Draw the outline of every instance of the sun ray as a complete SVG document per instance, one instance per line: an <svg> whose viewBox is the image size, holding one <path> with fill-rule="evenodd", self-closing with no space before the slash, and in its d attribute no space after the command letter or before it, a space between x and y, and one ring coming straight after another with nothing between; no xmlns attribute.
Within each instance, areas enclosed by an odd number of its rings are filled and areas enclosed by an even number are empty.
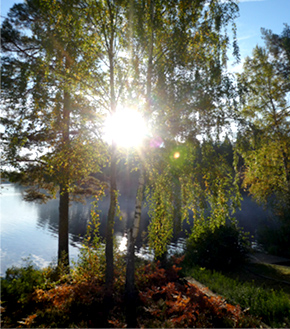
<svg viewBox="0 0 290 329"><path fill-rule="evenodd" d="M148 132L145 121L140 112L136 110L128 108L119 108L114 115L108 116L105 122L104 127L104 138L109 144L114 140L119 147L128 148L137 147L141 145Z"/></svg>

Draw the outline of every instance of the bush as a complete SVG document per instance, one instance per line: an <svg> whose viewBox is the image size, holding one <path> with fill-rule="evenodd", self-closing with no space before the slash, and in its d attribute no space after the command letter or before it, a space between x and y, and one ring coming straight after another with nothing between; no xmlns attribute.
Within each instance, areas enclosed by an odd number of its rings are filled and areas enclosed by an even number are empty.
<svg viewBox="0 0 290 329"><path fill-rule="evenodd" d="M265 227L259 230L258 233L258 243L262 246L264 250L273 255L281 256L283 257L290 258L289 238L290 234L290 225L282 225L282 227L274 229L269 227Z"/></svg>
<svg viewBox="0 0 290 329"><path fill-rule="evenodd" d="M5 278L1 278L1 300L6 303L11 302L19 303L17 304L23 306L30 300L30 295L34 292L34 288L44 283L45 279L42 271L35 268L31 262L29 262L23 267L12 267L7 269Z"/></svg>
<svg viewBox="0 0 290 329"><path fill-rule="evenodd" d="M4 321L9 323L12 318L14 322L10 325L15 325L17 320L21 320L27 313L31 312L34 307L33 298L33 294L35 287L45 284L45 277L42 271L35 268L31 262L27 260L27 264L23 267L12 267L7 269L5 278L1 278L1 305L5 310L3 315Z"/></svg>
<svg viewBox="0 0 290 329"><path fill-rule="evenodd" d="M186 262L190 264L196 264L210 269L227 270L237 267L244 263L246 260L249 249L249 242L245 233L234 224L228 224L226 225L222 225L213 229L208 226L197 230L194 229L187 241L185 254L186 256Z"/></svg>

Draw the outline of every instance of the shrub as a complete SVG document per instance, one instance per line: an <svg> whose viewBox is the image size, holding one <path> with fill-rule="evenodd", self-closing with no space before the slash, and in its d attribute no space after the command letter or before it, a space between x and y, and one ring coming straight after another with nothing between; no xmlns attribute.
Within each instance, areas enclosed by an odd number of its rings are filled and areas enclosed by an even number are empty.
<svg viewBox="0 0 290 329"><path fill-rule="evenodd" d="M186 257L186 262L190 264L196 264L211 269L225 270L232 269L244 263L247 257L247 254L249 250L249 243L246 234L234 224L228 224L213 228L206 226L201 230L197 230L193 229L193 231L187 240L185 253Z"/></svg>
<svg viewBox="0 0 290 329"><path fill-rule="evenodd" d="M1 278L1 303L5 311L3 315L4 320L11 321L8 319L13 319L14 322L10 324L15 326L16 320L20 320L28 313L32 311L34 304L32 301L35 287L45 284L46 279L42 271L34 267L31 261L28 260L26 265L20 268L18 267L12 267L7 269L6 273L5 278Z"/></svg>
<svg viewBox="0 0 290 329"><path fill-rule="evenodd" d="M42 271L35 268L31 262L29 262L23 267L12 267L7 269L5 278L1 278L1 300L6 303L15 302L22 306L23 306L27 303L31 296L30 296L33 292L35 287L40 285L45 282L45 278L43 275Z"/></svg>
<svg viewBox="0 0 290 329"><path fill-rule="evenodd" d="M94 247L83 246L80 250L78 262L74 264L75 266L72 272L72 276L75 281L84 281L88 280L92 278L96 278L100 281L104 281L105 271L105 261L104 254L103 250L92 248Z"/></svg>
<svg viewBox="0 0 290 329"><path fill-rule="evenodd" d="M258 230L258 242L264 249L265 250L271 254L285 257L290 258L289 238L290 234L290 225L285 225L285 224L278 228L274 229L271 227L266 226L261 229Z"/></svg>

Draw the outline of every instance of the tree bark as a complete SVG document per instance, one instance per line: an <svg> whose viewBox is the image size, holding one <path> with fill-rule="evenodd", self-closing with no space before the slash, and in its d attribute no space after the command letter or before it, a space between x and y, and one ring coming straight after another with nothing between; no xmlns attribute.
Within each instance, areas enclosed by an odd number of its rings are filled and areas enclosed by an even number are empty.
<svg viewBox="0 0 290 329"><path fill-rule="evenodd" d="M114 140L112 144L111 155L110 181L110 204L108 214L106 233L106 246L105 250L106 260L106 287L108 294L112 293L114 265L113 254L113 235L115 216L116 212L117 198L116 173L116 145Z"/></svg>
<svg viewBox="0 0 290 329"><path fill-rule="evenodd" d="M67 187L63 185L60 185L60 190L59 213L59 223L58 246L58 263L59 267L62 264L66 266L70 265L69 264L69 234L68 230L69 226L69 194L67 190Z"/></svg>
<svg viewBox="0 0 290 329"><path fill-rule="evenodd" d="M136 309L138 296L135 284L135 245L138 234L139 233L141 217L142 205L144 193L145 177L145 170L142 158L140 160L140 172L137 192L135 206L135 211L133 225L128 233L127 252L126 275L125 295L126 305L126 320L128 328L137 328L137 316ZM145 122L149 120L151 113L152 80L153 64L154 38L154 29L153 25L155 4L154 0L150 0L150 4L149 13L150 17L149 22L149 34L148 57L148 61L146 79L146 92L145 117Z"/></svg>
<svg viewBox="0 0 290 329"><path fill-rule="evenodd" d="M106 235L106 246L105 250L106 260L106 271L105 275L106 285L106 290L104 303L107 312L111 308L112 302L113 289L114 269L113 239L114 225L116 211L117 201L117 185L116 180L117 152L117 148L116 141L112 139L111 152L110 181L110 204L108 213ZM115 115L116 111L115 82L114 44L115 36L114 21L115 17L109 2L108 1L108 5L110 20L110 28L111 28L109 41L108 48L109 66L110 74L110 105L111 115Z"/></svg>
<svg viewBox="0 0 290 329"><path fill-rule="evenodd" d="M144 193L145 177L145 172L143 167L141 163L140 173L137 192L133 225L128 234L127 251L126 276L125 296L126 302L126 320L128 328L133 328L137 327L136 309L137 291L135 285L135 245L137 237L139 232L141 219L141 214L143 198Z"/></svg>
<svg viewBox="0 0 290 329"><path fill-rule="evenodd" d="M59 217L58 255L58 265L60 266L61 264L67 267L69 266L69 201L68 182L68 178L67 165L68 164L64 163L60 174L62 177L60 185ZM64 93L63 103L62 130L62 143L64 148L68 147L70 140L70 135L69 137L70 129L70 96L69 92L65 90ZM68 61L66 60L65 64L67 68Z"/></svg>

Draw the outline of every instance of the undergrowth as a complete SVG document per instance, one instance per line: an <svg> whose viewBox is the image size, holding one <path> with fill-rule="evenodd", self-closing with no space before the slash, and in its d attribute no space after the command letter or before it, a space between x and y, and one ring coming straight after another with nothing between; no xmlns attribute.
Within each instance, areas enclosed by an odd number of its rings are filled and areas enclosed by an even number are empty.
<svg viewBox="0 0 290 329"><path fill-rule="evenodd" d="M2 318L1 323L2 327L84 327L115 327L119 328L126 327L124 307L125 266L124 257L117 254L115 259L114 288L113 303L109 312L104 307L104 295L105 291L104 270L102 259L97 252L87 249L81 264L76 266L86 265L81 269L77 267L69 273L61 273L52 267L42 270L36 269L30 264L21 268L14 268L6 272L6 277L1 279ZM181 259L175 259L171 266L165 269L161 267L160 263L144 263L136 269L136 285L139 292L137 303L137 318L139 326L144 328L159 327L181 328L186 327L259 327L259 321L244 314L240 306L229 304L220 297L209 297L195 285L186 282L179 277Z"/></svg>
<svg viewBox="0 0 290 329"><path fill-rule="evenodd" d="M142 327L182 328L186 327L215 328L255 327L259 325L259 321L253 317L246 316L243 312L239 305L232 305L228 303L221 297L209 297L199 288L195 285L179 279L178 273L182 268L177 266L181 259L176 259L176 264L167 270L161 268L159 262L152 267L151 263L137 271L142 273L141 288L139 295L143 307L142 309L143 315L140 320Z"/></svg>
<svg viewBox="0 0 290 329"><path fill-rule="evenodd" d="M255 282L242 282L237 279L230 278L221 272L213 271L198 267L195 267L188 269L183 273L194 278L207 286L216 293L220 294L230 302L234 304L238 304L243 308L248 310L249 314L259 316L262 320L264 322L272 327L286 328L290 327L290 300L288 295L281 290L279 291L255 285Z"/></svg>

